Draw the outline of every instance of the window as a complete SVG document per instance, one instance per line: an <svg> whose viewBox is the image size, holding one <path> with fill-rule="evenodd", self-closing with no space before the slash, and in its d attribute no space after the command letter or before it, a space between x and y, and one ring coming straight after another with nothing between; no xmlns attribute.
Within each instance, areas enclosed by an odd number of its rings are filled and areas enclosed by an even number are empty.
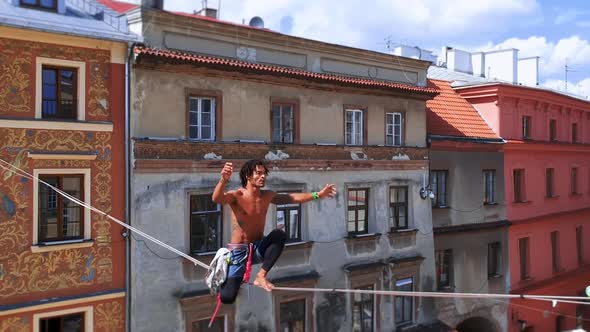
<svg viewBox="0 0 590 332"><path fill-rule="evenodd" d="M499 268L500 264L500 242L494 242L488 244L488 254L487 258L488 268L488 278L499 276L500 274Z"/></svg>
<svg viewBox="0 0 590 332"><path fill-rule="evenodd" d="M403 145L403 121L404 121L403 117L403 113L396 112L392 113L386 113L386 145L391 146L399 146Z"/></svg>
<svg viewBox="0 0 590 332"><path fill-rule="evenodd" d="M39 332L65 332L84 331L84 314L82 313L73 314L59 317L41 318L39 321Z"/></svg>
<svg viewBox="0 0 590 332"><path fill-rule="evenodd" d="M58 194L52 189L47 186L42 184L39 188L38 204L39 228L39 242L48 242L81 239L84 237L84 214L81 206ZM84 199L84 175L45 175L40 177L41 180L55 187L80 200Z"/></svg>
<svg viewBox="0 0 590 332"><path fill-rule="evenodd" d="M582 226L577 226L576 229L576 245L577 257L578 265L583 265L583 239Z"/></svg>
<svg viewBox="0 0 590 332"><path fill-rule="evenodd" d="M513 171L514 191L514 202L525 202L525 176L524 169L516 169Z"/></svg>
<svg viewBox="0 0 590 332"><path fill-rule="evenodd" d="M578 169L574 167L575 168L571 168L571 177L570 175L571 183L571 194L578 194L577 181L577 174Z"/></svg>
<svg viewBox="0 0 590 332"><path fill-rule="evenodd" d="M484 190L484 204L494 204L495 202L495 170L484 170L483 172Z"/></svg>
<svg viewBox="0 0 590 332"><path fill-rule="evenodd" d="M367 294L353 293L353 312L352 314L353 326L352 330L356 332L361 332L374 331L374 294ZM359 287L354 289L367 290L374 290L374 284L369 286Z"/></svg>
<svg viewBox="0 0 590 332"><path fill-rule="evenodd" d="M440 250L436 251L435 262L436 266L437 278L437 285L438 289L443 289L451 287L452 273L452 263L453 254L452 249L448 249L444 250Z"/></svg>
<svg viewBox="0 0 590 332"><path fill-rule="evenodd" d="M222 233L222 218L221 205L214 203L211 199L211 194L198 194L190 196L190 250L191 254L195 254L214 251L221 247Z"/></svg>
<svg viewBox="0 0 590 332"><path fill-rule="evenodd" d="M555 119L551 119L549 122L549 140L552 141L556 141L557 139L557 124Z"/></svg>
<svg viewBox="0 0 590 332"><path fill-rule="evenodd" d="M546 197L553 197L555 196L554 187L554 169L552 168L547 168L546 171Z"/></svg>
<svg viewBox="0 0 590 332"><path fill-rule="evenodd" d="M573 123L572 126L571 135L572 133L572 143L578 143L578 127L577 123Z"/></svg>
<svg viewBox="0 0 590 332"><path fill-rule="evenodd" d="M447 206L447 181L448 171L444 170L445 171L435 170L436 171L431 171L431 175L430 179L431 183L430 185L433 193L435 197L432 201L433 207L442 208Z"/></svg>
<svg viewBox="0 0 590 332"><path fill-rule="evenodd" d="M363 145L364 127L364 114L363 110L357 109L345 109L345 145Z"/></svg>
<svg viewBox="0 0 590 332"><path fill-rule="evenodd" d="M295 128L296 124L295 116L296 110L296 105L291 103L286 103L272 102L271 112L272 124L272 142L277 143L295 143L296 139L295 135L297 129Z"/></svg>
<svg viewBox="0 0 590 332"><path fill-rule="evenodd" d="M20 0L20 5L26 7L37 7L40 9L53 10L57 10L57 0Z"/></svg>
<svg viewBox="0 0 590 332"><path fill-rule="evenodd" d="M520 276L520 280L526 280L530 278L529 265L529 237L519 238L519 250Z"/></svg>
<svg viewBox="0 0 590 332"><path fill-rule="evenodd" d="M525 139L529 139L531 138L532 130L532 118L529 116L523 116L522 121L522 138Z"/></svg>
<svg viewBox="0 0 590 332"><path fill-rule="evenodd" d="M559 232L557 231L552 231L551 234L551 244L552 260L552 264L553 272L555 272L553 273L560 272L561 268L560 264L560 260L559 239Z"/></svg>
<svg viewBox="0 0 590 332"><path fill-rule="evenodd" d="M280 331L287 332L302 332L306 331L306 299L301 299L299 300L295 300L293 301L280 303Z"/></svg>
<svg viewBox="0 0 590 332"><path fill-rule="evenodd" d="M277 228L284 230L287 235L287 242L294 242L301 241L301 204L286 204L282 205L276 205L277 221Z"/></svg>
<svg viewBox="0 0 590 332"><path fill-rule="evenodd" d="M396 326L400 326L410 324L413 322L414 301L413 297L407 296L395 296L394 299L395 321ZM397 279L395 282L395 290L400 291L414 291L413 286L413 278L409 278Z"/></svg>
<svg viewBox="0 0 590 332"><path fill-rule="evenodd" d="M56 67L44 65L42 67L42 118L65 119L77 119L77 70L74 68Z"/></svg>
<svg viewBox="0 0 590 332"><path fill-rule="evenodd" d="M392 228L399 229L408 229L408 187L404 186L405 187L390 187L390 224Z"/></svg>
<svg viewBox="0 0 590 332"><path fill-rule="evenodd" d="M368 202L369 188L350 188L348 191L348 219L347 217L348 231L349 235L365 234L368 233Z"/></svg>
<svg viewBox="0 0 590 332"><path fill-rule="evenodd" d="M189 139L204 140L215 140L215 98L207 98L190 96L189 99Z"/></svg>
<svg viewBox="0 0 590 332"><path fill-rule="evenodd" d="M218 316L214 321L211 327L208 327L210 320L211 319L205 319L197 321L192 323L192 332L222 332L226 331L225 326L225 317L223 316Z"/></svg>

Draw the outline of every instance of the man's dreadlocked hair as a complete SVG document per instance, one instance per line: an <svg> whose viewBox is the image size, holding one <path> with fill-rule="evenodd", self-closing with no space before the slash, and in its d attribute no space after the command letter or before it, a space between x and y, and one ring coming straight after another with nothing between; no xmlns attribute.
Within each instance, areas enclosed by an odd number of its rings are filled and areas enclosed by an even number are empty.
<svg viewBox="0 0 590 332"><path fill-rule="evenodd" d="M247 184L247 178L252 176L253 175L255 171L257 166L261 166L264 167L265 173L266 174L270 173L269 172L269 171L265 164L262 160L253 159L246 162L242 167L240 171L240 177L242 186L245 188Z"/></svg>

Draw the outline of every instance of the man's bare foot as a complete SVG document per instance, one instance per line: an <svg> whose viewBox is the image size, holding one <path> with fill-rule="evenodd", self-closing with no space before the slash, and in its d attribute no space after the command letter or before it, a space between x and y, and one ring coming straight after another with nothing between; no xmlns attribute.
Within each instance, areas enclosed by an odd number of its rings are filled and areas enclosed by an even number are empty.
<svg viewBox="0 0 590 332"><path fill-rule="evenodd" d="M257 274L256 278L253 283L254 285L262 288L270 292L274 286L274 285L267 280L265 276L266 275Z"/></svg>

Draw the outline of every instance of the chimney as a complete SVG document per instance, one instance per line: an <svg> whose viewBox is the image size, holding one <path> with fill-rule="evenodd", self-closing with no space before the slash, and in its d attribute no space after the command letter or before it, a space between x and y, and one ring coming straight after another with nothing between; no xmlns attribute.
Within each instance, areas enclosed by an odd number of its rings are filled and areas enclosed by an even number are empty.
<svg viewBox="0 0 590 332"><path fill-rule="evenodd" d="M518 83L523 85L532 86L539 86L539 59L538 55L533 57L530 57L518 59Z"/></svg>
<svg viewBox="0 0 590 332"><path fill-rule="evenodd" d="M471 54L471 59L473 71L473 76L485 77L485 60L484 53L482 52L476 52Z"/></svg>
<svg viewBox="0 0 590 332"><path fill-rule="evenodd" d="M146 8L163 10L164 9L163 4L164 6L164 0L141 0L141 7Z"/></svg>
<svg viewBox="0 0 590 332"><path fill-rule="evenodd" d="M471 53L465 51L452 48L447 48L446 54L446 58L447 68L453 71L471 74L473 73L472 60Z"/></svg>
<svg viewBox="0 0 590 332"><path fill-rule="evenodd" d="M427 50L414 46L401 45L394 48L390 53L394 55L422 60L429 61L436 64L437 58L436 56L432 54L432 51Z"/></svg>
<svg viewBox="0 0 590 332"><path fill-rule="evenodd" d="M204 16L212 18L217 19L217 9L211 8L207 8L205 7L198 11L194 11L194 14L202 16Z"/></svg>
<svg viewBox="0 0 590 332"><path fill-rule="evenodd" d="M490 79L495 79L512 83L518 83L518 72L517 68L518 62L518 50L513 48L508 49L486 52L484 54L485 66L484 71L485 69L484 76Z"/></svg>

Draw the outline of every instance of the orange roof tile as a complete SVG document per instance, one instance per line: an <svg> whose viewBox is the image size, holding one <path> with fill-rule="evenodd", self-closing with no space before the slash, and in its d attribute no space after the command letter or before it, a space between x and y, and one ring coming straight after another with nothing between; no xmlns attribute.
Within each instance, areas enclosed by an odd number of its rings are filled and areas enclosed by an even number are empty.
<svg viewBox="0 0 590 332"><path fill-rule="evenodd" d="M435 135L471 138L498 139L500 138L488 125L474 107L457 93L453 89L450 82L439 80L429 80L429 85L439 90L439 94L426 103L427 109L427 128L428 134Z"/></svg>
<svg viewBox="0 0 590 332"><path fill-rule="evenodd" d="M133 52L137 55L148 55L180 60L239 69L247 69L256 71L284 75L282 76L325 81L354 85L380 88L402 90L429 94L433 95L439 92L437 89L430 87L422 87L386 81L364 78L313 72L300 69L248 62L233 59L216 57L168 50L145 47L136 47Z"/></svg>

